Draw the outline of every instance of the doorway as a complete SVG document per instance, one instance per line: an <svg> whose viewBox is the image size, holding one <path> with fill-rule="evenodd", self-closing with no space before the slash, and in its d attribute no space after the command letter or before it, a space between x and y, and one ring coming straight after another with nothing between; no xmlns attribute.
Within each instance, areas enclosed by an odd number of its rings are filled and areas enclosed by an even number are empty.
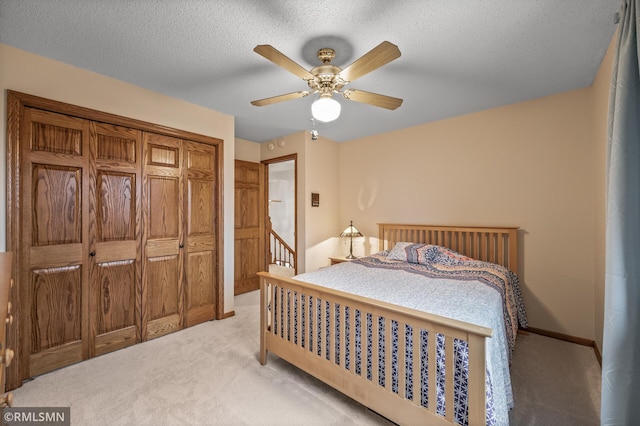
<svg viewBox="0 0 640 426"><path fill-rule="evenodd" d="M266 248L268 252L269 272L279 275L294 276L297 272L297 154L262 161L266 165L265 169L267 186L267 204L265 224L266 232Z"/></svg>

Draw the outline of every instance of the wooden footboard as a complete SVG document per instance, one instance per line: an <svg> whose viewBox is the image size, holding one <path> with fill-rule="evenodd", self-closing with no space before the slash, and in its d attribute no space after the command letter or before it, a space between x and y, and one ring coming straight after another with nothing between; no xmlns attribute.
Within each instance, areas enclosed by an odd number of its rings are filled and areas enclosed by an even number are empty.
<svg viewBox="0 0 640 426"><path fill-rule="evenodd" d="M454 338L468 342L468 410L469 425L485 425L485 339L492 336L490 329L298 281L261 272L260 276L261 306L261 339L260 362L265 365L268 351L282 358L387 418L399 424L454 424ZM428 330L427 360L436 360L436 334L445 335L445 416L436 413L436 362L427 362L428 382L428 407L421 405L420 384L424 382L421 373L421 334L417 330ZM392 369L392 328L406 330L405 326L412 327L412 340L397 338L397 367L395 386ZM360 328L365 333L370 322L371 365L368 369L366 343L359 345L356 340L356 311L360 320ZM412 395L407 396L407 379L414 383ZM411 360L405 359L408 342L412 348ZM412 376L407 376L406 365L412 365Z"/></svg>

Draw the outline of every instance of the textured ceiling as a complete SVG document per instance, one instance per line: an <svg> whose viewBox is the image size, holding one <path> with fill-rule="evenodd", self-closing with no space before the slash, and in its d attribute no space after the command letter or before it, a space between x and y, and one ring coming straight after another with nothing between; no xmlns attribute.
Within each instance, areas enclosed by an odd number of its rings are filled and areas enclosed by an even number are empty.
<svg viewBox="0 0 640 426"><path fill-rule="evenodd" d="M249 101L309 88L305 82L252 51L257 44L270 44L307 69L317 66L316 49L329 46L338 51L334 63L343 68L385 40L397 45L403 56L346 86L405 99L401 108L391 111L335 97L342 105L342 116L334 122L315 125L321 136L341 142L591 85L615 30L615 17L622 0L359 0L349 1L327 0L152 0L0 0L0 42L234 116L236 137L261 142L311 128L310 109L313 96L262 107L252 106Z"/></svg>

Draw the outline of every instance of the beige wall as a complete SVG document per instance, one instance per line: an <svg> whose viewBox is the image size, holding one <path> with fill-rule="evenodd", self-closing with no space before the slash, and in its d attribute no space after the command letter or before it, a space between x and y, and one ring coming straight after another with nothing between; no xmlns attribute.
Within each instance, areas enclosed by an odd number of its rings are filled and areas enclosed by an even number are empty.
<svg viewBox="0 0 640 426"><path fill-rule="evenodd" d="M6 89L8 89L153 123L204 135L223 139L224 171L224 270L225 313L233 310L233 289L234 193L234 117L181 101L107 77L0 44L0 87L4 93L0 105L0 150L2 157L0 164L0 178L3 182L0 186L0 243L5 249L6 230L5 225L6 209Z"/></svg>
<svg viewBox="0 0 640 426"><path fill-rule="evenodd" d="M594 339L594 279L596 198L593 189L602 182L594 170L593 90L587 88L348 142L340 148L340 216L343 223L352 218L365 235L376 236L378 222L478 225L514 225L520 227L520 268L524 297L531 326L590 339ZM377 251L375 238L365 238L363 251Z"/></svg>
<svg viewBox="0 0 640 426"><path fill-rule="evenodd" d="M245 161L257 163L261 162L261 151L260 144L250 141L238 138L235 138L235 159Z"/></svg>
<svg viewBox="0 0 640 426"><path fill-rule="evenodd" d="M306 224L306 270L310 271L329 265L329 256L340 255L337 246L339 240L338 235L345 227L339 221L339 190L340 186L339 159L339 144L333 141L320 136L317 141L312 141L309 135L305 132L306 159L307 159L305 170L306 174L305 203L307 207ZM311 207L311 192L320 193L320 207Z"/></svg>

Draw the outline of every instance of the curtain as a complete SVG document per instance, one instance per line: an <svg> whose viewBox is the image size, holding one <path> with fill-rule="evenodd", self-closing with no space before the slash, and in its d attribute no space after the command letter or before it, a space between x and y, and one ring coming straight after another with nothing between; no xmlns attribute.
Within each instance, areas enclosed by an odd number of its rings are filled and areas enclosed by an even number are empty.
<svg viewBox="0 0 640 426"><path fill-rule="evenodd" d="M638 17L635 0L623 0L617 46L613 68L609 109L609 117L607 139L607 200L604 332L603 336L601 425L631 425L640 423L640 91L639 48L637 36Z"/></svg>

